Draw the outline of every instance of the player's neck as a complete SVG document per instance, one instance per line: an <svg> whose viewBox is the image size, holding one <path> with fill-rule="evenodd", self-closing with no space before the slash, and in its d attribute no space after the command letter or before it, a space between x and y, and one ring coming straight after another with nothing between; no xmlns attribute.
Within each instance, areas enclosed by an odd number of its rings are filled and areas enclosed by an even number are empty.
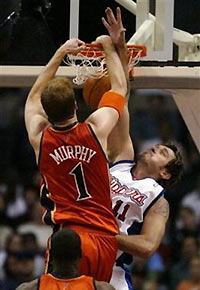
<svg viewBox="0 0 200 290"><path fill-rule="evenodd" d="M148 172L144 166L144 165L139 162L138 162L134 168L132 170L132 174L134 175L135 179L139 180L141 179L148 178L152 178L156 180L157 180L157 178L156 174L150 173Z"/></svg>
<svg viewBox="0 0 200 290"><path fill-rule="evenodd" d="M73 117L65 121L56 123L54 125L57 127L64 127L68 126L73 123L76 122L77 122L77 118L76 113Z"/></svg>
<svg viewBox="0 0 200 290"><path fill-rule="evenodd" d="M63 263L59 263L59 265L55 264L53 266L53 272L56 277L63 279L72 279L80 276L80 273L77 267L77 263L76 265L74 264L67 265Z"/></svg>

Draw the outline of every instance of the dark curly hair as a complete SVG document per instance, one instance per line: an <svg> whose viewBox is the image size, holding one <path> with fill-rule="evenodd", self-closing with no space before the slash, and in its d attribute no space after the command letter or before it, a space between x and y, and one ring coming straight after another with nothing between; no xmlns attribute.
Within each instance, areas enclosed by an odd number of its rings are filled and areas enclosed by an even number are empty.
<svg viewBox="0 0 200 290"><path fill-rule="evenodd" d="M169 148L174 152L175 156L175 158L168 162L166 166L165 167L167 170L171 175L170 179L166 180L167 179L160 179L159 182L164 188L168 189L174 186L181 178L183 174L183 163L182 156L180 150L173 142L170 142L163 145Z"/></svg>

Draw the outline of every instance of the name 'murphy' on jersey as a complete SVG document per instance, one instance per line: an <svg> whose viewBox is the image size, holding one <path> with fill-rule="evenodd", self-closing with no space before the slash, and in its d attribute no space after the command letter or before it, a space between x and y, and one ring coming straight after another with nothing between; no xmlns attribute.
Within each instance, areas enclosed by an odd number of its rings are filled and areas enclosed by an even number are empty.
<svg viewBox="0 0 200 290"><path fill-rule="evenodd" d="M73 146L69 145L67 146L61 146L57 148L53 149L55 150L48 155L56 162L57 166L58 165L62 162L69 159L77 159L81 161L86 161L84 162L90 163L90 162L92 158L97 152L87 147L78 145Z"/></svg>

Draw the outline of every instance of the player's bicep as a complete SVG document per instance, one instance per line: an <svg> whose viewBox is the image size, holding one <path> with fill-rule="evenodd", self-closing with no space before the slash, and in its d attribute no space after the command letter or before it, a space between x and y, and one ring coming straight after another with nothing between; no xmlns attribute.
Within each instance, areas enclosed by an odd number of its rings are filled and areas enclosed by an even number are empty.
<svg viewBox="0 0 200 290"><path fill-rule="evenodd" d="M166 225L169 215L169 205L167 201L163 198L161 198L149 211L145 217L142 229L141 234L145 235L153 244L156 249L159 245L163 237L165 231Z"/></svg>
<svg viewBox="0 0 200 290"><path fill-rule="evenodd" d="M119 160L133 160L134 158L134 151L131 138L130 139L129 128L129 121L130 123L129 116L128 108L126 105L123 110L122 116L119 119L117 123L111 132L108 138L108 157L110 162L115 162Z"/></svg>
<svg viewBox="0 0 200 290"><path fill-rule="evenodd" d="M116 124L119 118L119 114L117 110L111 107L102 107L97 110L92 114L89 117L86 121L87 122L91 124L98 138L99 137L101 139L106 139Z"/></svg>
<svg viewBox="0 0 200 290"><path fill-rule="evenodd" d="M25 123L29 138L30 141L33 146L33 142L37 144L40 139L41 134L44 129L49 123L47 118L42 108L41 104L32 102L27 102L25 106Z"/></svg>

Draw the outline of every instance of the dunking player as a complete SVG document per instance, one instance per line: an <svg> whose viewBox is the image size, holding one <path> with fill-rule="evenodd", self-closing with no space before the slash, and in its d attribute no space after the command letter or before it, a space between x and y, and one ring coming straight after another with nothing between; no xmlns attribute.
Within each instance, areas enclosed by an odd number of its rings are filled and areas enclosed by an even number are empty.
<svg viewBox="0 0 200 290"><path fill-rule="evenodd" d="M46 274L41 276L40 278L28 283L24 283L19 286L16 290L62 290L66 289L71 290L96 290L114 290L114 287L109 284L105 282L101 282L97 281L93 278L88 276L81 275L79 271L79 264L82 253L81 248L81 241L79 236L74 230L70 229L64 229L55 233L52 239L52 247L53 265L54 271L50 274Z"/></svg>
<svg viewBox="0 0 200 290"><path fill-rule="evenodd" d="M102 43L105 51L108 71L111 81L111 91L105 93L99 105L99 109L89 117L85 123L78 123L76 113L77 108L72 87L69 81L65 78L53 78L63 58L67 53L76 52L81 48L77 45L85 45L82 41L75 39L69 40L58 49L33 86L26 101L25 112L25 121L30 141L34 149L41 174L43 178L43 184L41 190L41 203L45 210L43 217L44 222L53 226L54 232L64 227L71 227L79 233L82 242L83 254L81 261L81 273L92 276L98 280L109 281L112 273L112 269L116 256L117 247L115 235L118 231L117 224L112 211L111 205L109 175L107 160L105 155L107 147L107 137L117 122L125 104L125 97L127 89L126 78L118 55L109 36L101 36L96 40ZM51 258L51 240L49 238L47 256L48 273L52 271Z"/></svg>
<svg viewBox="0 0 200 290"><path fill-rule="evenodd" d="M120 233L117 238L119 249L115 266L113 272L111 283L115 288L121 290L132 289L129 273L124 266L132 261L132 255L136 255L147 258L155 252L159 245L163 236L169 213L169 207L168 203L164 197L164 190L161 184L166 187L174 184L180 177L183 165L181 155L175 145L157 145L139 155L137 164L134 163L134 152L132 143L129 134L129 116L127 107L125 107L123 114L108 139L108 151L112 164L110 168L111 178L111 188L113 208L119 227ZM104 24L108 30L123 63L124 70L127 75L127 65L124 29L122 24L120 10L118 7L116 19L112 11L109 7L106 11L107 21L103 19ZM124 252L129 253L130 255L123 253Z"/></svg>

